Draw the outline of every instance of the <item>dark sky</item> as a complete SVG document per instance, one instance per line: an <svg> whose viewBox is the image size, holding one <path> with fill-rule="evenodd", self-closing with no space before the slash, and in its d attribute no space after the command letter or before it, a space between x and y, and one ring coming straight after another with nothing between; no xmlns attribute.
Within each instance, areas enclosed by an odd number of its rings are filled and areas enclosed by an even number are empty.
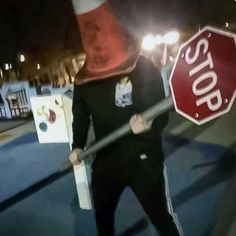
<svg viewBox="0 0 236 236"><path fill-rule="evenodd" d="M1 0L0 11L0 63L10 62L17 52L30 53L38 58L47 57L54 57L57 53L61 53L68 50L76 51L80 51L80 39L70 0ZM122 24L133 34L137 37L141 37L147 32L162 33L171 29L177 29L184 33L191 31L195 33L199 26L210 25L216 26L224 28L225 22L229 22L229 30L236 32L236 4L235 0L124 0L110 0L111 7Z"/></svg>
<svg viewBox="0 0 236 236"><path fill-rule="evenodd" d="M75 42L79 41L79 35L72 9L71 2L67 0L13 0L3 0L7 3L0 5L0 30L1 28L0 37L0 60L9 59L17 52L15 51L25 53L29 52L33 54L37 57L43 54L53 54L60 51L66 50L69 48L78 48Z"/></svg>

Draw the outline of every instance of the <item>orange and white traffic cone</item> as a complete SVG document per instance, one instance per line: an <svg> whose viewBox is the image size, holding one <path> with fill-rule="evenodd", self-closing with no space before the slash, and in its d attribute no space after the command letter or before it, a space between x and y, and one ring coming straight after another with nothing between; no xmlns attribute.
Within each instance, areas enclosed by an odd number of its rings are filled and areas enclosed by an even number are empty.
<svg viewBox="0 0 236 236"><path fill-rule="evenodd" d="M121 28L118 21L112 12L105 0L72 0L75 13L81 36L82 43L86 57L85 64L76 76L75 82L77 85L96 80L106 79L116 75L125 74L131 72L135 67L140 51L137 42Z"/></svg>

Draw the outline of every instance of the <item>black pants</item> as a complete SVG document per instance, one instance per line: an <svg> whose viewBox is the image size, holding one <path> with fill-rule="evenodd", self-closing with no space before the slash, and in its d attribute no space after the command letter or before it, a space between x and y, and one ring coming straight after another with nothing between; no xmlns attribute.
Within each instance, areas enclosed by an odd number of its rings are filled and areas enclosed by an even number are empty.
<svg viewBox="0 0 236 236"><path fill-rule="evenodd" d="M144 210L149 217L151 221L158 231L163 236L177 236L182 235L176 216L173 212L167 194L167 189L165 185L165 180L163 162L163 156L162 151L156 151L148 149L145 153L139 153L132 156L125 154L125 157L115 154L103 156L98 156L93 166L92 179L92 188L98 235L101 236L114 236L114 216L118 201L125 187L130 187L141 204Z"/></svg>

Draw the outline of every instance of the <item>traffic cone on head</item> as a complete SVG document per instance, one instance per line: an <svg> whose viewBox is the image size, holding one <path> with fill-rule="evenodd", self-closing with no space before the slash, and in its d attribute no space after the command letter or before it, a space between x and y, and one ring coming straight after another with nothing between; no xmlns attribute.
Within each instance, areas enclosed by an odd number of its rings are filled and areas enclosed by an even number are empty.
<svg viewBox="0 0 236 236"><path fill-rule="evenodd" d="M74 9L80 32L82 43L86 57L84 65L76 76L75 82L77 85L97 80L107 79L117 75L130 73L135 67L140 51L137 42L120 26L118 21L112 12L105 0L72 0Z"/></svg>

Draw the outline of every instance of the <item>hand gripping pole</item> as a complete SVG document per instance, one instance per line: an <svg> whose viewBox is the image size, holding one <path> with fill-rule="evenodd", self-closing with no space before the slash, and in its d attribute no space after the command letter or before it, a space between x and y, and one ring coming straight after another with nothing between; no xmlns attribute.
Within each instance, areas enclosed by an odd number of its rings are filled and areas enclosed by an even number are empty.
<svg viewBox="0 0 236 236"><path fill-rule="evenodd" d="M79 160L83 160L90 156L92 154L98 151L107 146L115 141L119 138L130 132L131 130L129 123L122 126L104 138L97 142L93 145L84 151L79 155ZM158 116L166 112L172 108L173 106L173 100L171 95L160 102L145 111L141 114L143 118L147 121L151 121Z"/></svg>

